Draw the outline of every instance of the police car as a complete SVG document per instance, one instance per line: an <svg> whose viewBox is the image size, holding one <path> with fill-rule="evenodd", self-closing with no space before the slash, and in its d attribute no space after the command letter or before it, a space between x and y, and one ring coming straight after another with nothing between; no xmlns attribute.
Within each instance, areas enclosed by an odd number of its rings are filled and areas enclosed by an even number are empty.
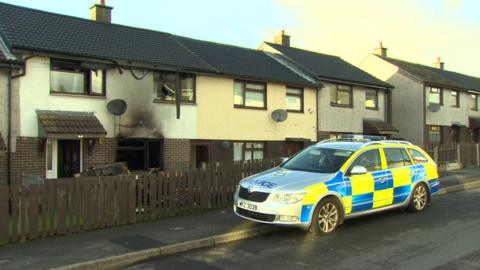
<svg viewBox="0 0 480 270"><path fill-rule="evenodd" d="M439 190L437 166L430 156L419 147L405 141L379 140L363 137L326 140L309 147L290 158L277 167L246 178L241 181L234 195L234 211L240 217L264 223L298 226L312 231L319 235L329 234L335 231L337 227L343 223L344 219L395 208L406 208L414 212L422 211L430 201L431 195Z"/></svg>

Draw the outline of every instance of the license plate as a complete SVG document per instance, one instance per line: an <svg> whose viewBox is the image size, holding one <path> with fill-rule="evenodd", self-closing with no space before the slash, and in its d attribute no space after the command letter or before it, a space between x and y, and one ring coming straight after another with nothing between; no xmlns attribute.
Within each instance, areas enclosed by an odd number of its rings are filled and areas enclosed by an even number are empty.
<svg viewBox="0 0 480 270"><path fill-rule="evenodd" d="M253 211L257 211L257 205L251 203L240 201L238 204L239 207L242 208Z"/></svg>

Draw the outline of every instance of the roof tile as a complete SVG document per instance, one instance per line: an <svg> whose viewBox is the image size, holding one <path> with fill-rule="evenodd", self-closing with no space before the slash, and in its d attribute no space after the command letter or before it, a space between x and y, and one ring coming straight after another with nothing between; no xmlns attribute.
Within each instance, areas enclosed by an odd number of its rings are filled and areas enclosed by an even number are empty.
<svg viewBox="0 0 480 270"><path fill-rule="evenodd" d="M39 110L37 113L40 124L47 136L50 135L68 135L75 134L82 135L86 134L91 135L97 135L101 136L106 134L106 131L98 119L93 113L83 112L52 111Z"/></svg>

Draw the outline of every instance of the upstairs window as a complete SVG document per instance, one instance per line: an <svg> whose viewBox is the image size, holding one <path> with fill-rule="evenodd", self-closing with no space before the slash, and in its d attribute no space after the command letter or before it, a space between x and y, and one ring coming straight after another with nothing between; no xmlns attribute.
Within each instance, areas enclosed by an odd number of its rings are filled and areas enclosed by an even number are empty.
<svg viewBox="0 0 480 270"><path fill-rule="evenodd" d="M478 95L476 94L471 94L469 95L470 105L470 110L474 111L478 111L479 105L478 107L479 98L478 100Z"/></svg>
<svg viewBox="0 0 480 270"><path fill-rule="evenodd" d="M82 95L105 96L105 82L106 72L103 70L92 70L81 66L81 62L75 61L53 59L51 60L50 83L50 91L53 93L62 93Z"/></svg>
<svg viewBox="0 0 480 270"><path fill-rule="evenodd" d="M437 104L441 105L443 104L442 97L442 89L434 87L429 87L429 91L428 98L429 104Z"/></svg>
<svg viewBox="0 0 480 270"><path fill-rule="evenodd" d="M154 76L155 86L156 100L161 101L170 101L172 102L176 100L176 73L170 72L155 72ZM179 73L181 102L186 102L195 103L195 75L191 74Z"/></svg>
<svg viewBox="0 0 480 270"><path fill-rule="evenodd" d="M266 109L266 84L262 83L258 83L242 81L235 81L234 86L234 107L239 108L247 108L262 109Z"/></svg>
<svg viewBox="0 0 480 270"><path fill-rule="evenodd" d="M303 112L303 91L305 91L301 88L289 87L287 87L286 91L287 107L287 111L296 112Z"/></svg>
<svg viewBox="0 0 480 270"><path fill-rule="evenodd" d="M457 91L452 90L450 93L451 93L450 100L450 106L455 108L459 108L460 107L459 98L459 92Z"/></svg>
<svg viewBox="0 0 480 270"><path fill-rule="evenodd" d="M365 108L368 109L374 110L378 110L378 90L371 89L367 89L365 93L366 93L365 104Z"/></svg>
<svg viewBox="0 0 480 270"><path fill-rule="evenodd" d="M331 88L331 105L335 106L352 107L353 102L352 93L352 86L346 85L337 85Z"/></svg>

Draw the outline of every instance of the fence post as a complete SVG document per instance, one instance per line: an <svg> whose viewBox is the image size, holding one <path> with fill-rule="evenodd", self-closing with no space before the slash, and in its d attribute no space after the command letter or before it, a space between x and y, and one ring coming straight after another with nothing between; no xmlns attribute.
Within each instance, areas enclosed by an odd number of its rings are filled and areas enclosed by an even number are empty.
<svg viewBox="0 0 480 270"><path fill-rule="evenodd" d="M438 164L439 162L439 151L438 146L435 146L434 149L434 157L433 157L435 162Z"/></svg>
<svg viewBox="0 0 480 270"><path fill-rule="evenodd" d="M458 163L460 167L464 167L462 166L461 153L461 146L462 145L458 144L456 146L456 151L457 163Z"/></svg>

